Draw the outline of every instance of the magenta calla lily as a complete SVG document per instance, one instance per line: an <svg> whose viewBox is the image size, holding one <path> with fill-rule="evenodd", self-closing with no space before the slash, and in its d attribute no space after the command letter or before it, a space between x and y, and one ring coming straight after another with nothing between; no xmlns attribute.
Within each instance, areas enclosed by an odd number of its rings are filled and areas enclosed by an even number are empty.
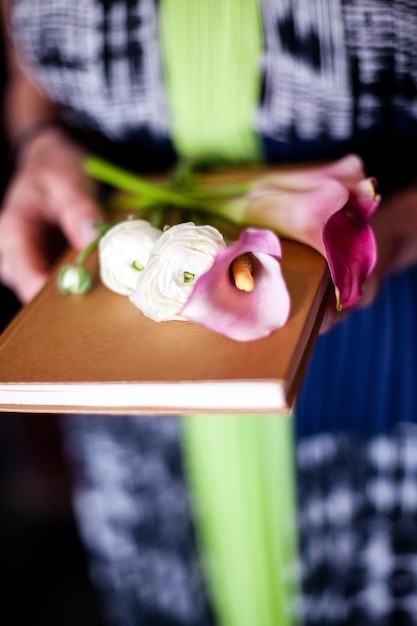
<svg viewBox="0 0 417 626"><path fill-rule="evenodd" d="M213 265L197 281L190 296L181 312L185 318L203 325L234 340L241 341L255 340L268 335L274 330L283 326L288 319L290 308L290 298L286 284L282 274L280 262L282 253L280 242L276 234L269 230L254 228L248 228L242 231L238 241L217 252ZM254 261L252 274L254 281L254 287L250 292L244 291L235 286L230 269L233 260L246 253L252 253Z"/></svg>
<svg viewBox="0 0 417 626"><path fill-rule="evenodd" d="M369 220L379 204L380 198L375 192L375 179L365 177L362 161L358 156L352 154L331 164L314 167L288 169L259 179L246 195L227 204L224 211L238 223L271 229L283 237L297 240L311 246L320 252L327 260L334 286L339 309L355 305L360 300L362 284L375 266L377 255L376 241Z"/></svg>

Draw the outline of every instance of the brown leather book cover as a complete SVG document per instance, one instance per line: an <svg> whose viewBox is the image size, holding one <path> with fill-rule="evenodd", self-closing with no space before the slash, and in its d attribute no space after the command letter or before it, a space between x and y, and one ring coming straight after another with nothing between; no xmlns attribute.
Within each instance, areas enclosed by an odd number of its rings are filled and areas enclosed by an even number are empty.
<svg viewBox="0 0 417 626"><path fill-rule="evenodd" d="M61 262L47 284L33 300L19 312L0 337L0 411L69 413L73 412L128 413L287 413L292 406L301 382L321 321L330 282L327 265L323 257L307 246L284 239L282 266L292 300L290 317L286 325L265 338L247 342L236 342L194 323L185 321L155 322L145 317L126 297L115 294L101 284L96 274L94 289L87 295L67 296L58 293L57 276ZM74 259L75 253L71 250L64 262ZM90 258L90 265L96 271L96 258Z"/></svg>

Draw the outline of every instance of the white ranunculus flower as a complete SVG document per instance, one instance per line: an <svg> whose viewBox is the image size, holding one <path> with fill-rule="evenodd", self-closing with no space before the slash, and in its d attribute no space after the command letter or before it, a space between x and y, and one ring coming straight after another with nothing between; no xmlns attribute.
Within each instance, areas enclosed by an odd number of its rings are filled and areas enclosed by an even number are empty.
<svg viewBox="0 0 417 626"><path fill-rule="evenodd" d="M164 232L153 249L145 269L139 276L135 293L130 296L130 300L147 316L156 321L180 320L185 319L179 313L190 295L197 279L211 267L218 251L224 248L226 244L220 232L210 225L198 226L191 222L174 225Z"/></svg>
<svg viewBox="0 0 417 626"><path fill-rule="evenodd" d="M99 270L101 280L106 287L115 292L122 295L130 295L135 291L138 278L146 265L150 254L153 247L163 232L155 228L146 220L137 219L124 221L112 227L100 240L98 249L99 255Z"/></svg>

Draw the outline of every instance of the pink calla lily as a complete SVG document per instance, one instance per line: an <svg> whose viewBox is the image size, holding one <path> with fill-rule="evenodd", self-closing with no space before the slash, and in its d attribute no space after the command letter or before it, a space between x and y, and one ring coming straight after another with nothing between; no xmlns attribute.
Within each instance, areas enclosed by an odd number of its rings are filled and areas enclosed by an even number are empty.
<svg viewBox="0 0 417 626"><path fill-rule="evenodd" d="M244 196L226 204L223 212L240 224L272 229L281 236L297 240L313 247L326 257L334 285L338 308L353 306L360 300L362 283L368 277L375 265L377 256L376 242L369 220L379 204L380 198L375 192L375 179L365 178L363 164L357 155L351 154L331 164L314 167L284 169L256 181L250 191Z"/></svg>
<svg viewBox="0 0 417 626"><path fill-rule="evenodd" d="M242 231L238 241L219 251L210 269L199 277L190 296L181 312L185 318L203 325L232 339L239 341L253 340L266 336L276 329L284 325L288 318L290 307L290 297L281 270L281 244L276 234L269 230L253 228L248 228ZM253 288L250 292L239 289L235 284L230 269L234 259L250 252L253 259L252 273L254 282Z"/></svg>

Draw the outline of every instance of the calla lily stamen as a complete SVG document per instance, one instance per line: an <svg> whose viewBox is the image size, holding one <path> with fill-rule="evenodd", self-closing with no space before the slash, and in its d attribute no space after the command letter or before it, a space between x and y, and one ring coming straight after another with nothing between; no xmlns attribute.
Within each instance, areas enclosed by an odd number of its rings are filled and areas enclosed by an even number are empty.
<svg viewBox="0 0 417 626"><path fill-rule="evenodd" d="M343 310L343 307L341 301L341 294L338 288L336 286L335 288L335 292L336 306L336 310L339 312Z"/></svg>
<svg viewBox="0 0 417 626"><path fill-rule="evenodd" d="M253 276L254 264L254 257L252 253L248 252L240 255L233 260L230 267L230 270L235 286L242 291L251 292L254 288L255 284Z"/></svg>

